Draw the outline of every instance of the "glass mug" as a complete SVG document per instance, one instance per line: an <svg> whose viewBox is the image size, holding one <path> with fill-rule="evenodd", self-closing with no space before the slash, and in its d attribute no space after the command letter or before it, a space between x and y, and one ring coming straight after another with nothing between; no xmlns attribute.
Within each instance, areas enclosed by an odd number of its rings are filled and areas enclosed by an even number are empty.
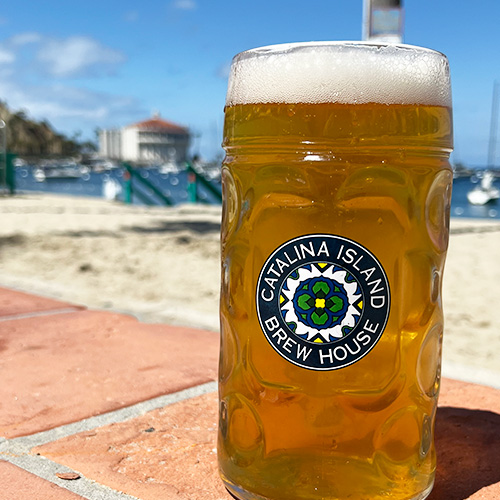
<svg viewBox="0 0 500 500"><path fill-rule="evenodd" d="M443 322L440 286L447 247L452 175L448 159L452 148L451 90L447 58L439 52L412 46L371 44L360 42L328 42L278 45L243 52L233 59L225 108L223 182L221 333L218 454L221 476L230 493L243 500L250 499L423 499L432 491L436 464L433 434L439 387Z"/></svg>

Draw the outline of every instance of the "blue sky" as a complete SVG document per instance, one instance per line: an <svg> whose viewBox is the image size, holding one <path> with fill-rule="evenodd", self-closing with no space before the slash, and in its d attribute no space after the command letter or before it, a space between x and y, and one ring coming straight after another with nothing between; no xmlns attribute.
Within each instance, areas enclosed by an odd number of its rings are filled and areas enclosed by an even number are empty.
<svg viewBox="0 0 500 500"><path fill-rule="evenodd" d="M0 97L13 110L24 110L35 119L46 119L59 131L93 139L95 128L120 127L146 118L157 110L164 118L189 127L196 135L192 148L211 160L220 150L228 67L233 55L245 49L276 43L316 40L356 40L362 37L362 0L151 0L140 2L128 0L87 0L83 2L18 0L0 5ZM455 147L454 160L475 166L486 165L487 159L493 85L495 80L500 80L500 49L499 38L500 2L493 0L471 3L460 0L405 0L405 43L429 47L445 53L451 62L455 129Z"/></svg>

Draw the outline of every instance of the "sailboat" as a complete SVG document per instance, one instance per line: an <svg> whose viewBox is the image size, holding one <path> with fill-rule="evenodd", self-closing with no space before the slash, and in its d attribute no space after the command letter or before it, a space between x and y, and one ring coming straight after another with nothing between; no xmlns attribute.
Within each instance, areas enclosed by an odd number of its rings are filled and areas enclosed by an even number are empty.
<svg viewBox="0 0 500 500"><path fill-rule="evenodd" d="M497 187L493 186L494 175L491 171L487 171L483 173L483 175L480 184L473 189L467 193L467 198L469 202L474 205L484 205L488 203L496 201L500 198L500 191Z"/></svg>
<svg viewBox="0 0 500 500"><path fill-rule="evenodd" d="M494 202L500 198L500 190L493 185L494 177L493 173L487 170L483 174L480 184L466 194L469 202L474 205L484 205L491 202ZM488 156L488 166L493 167L495 160L497 136L498 114L499 93L498 92L499 82L494 81L492 109L490 128L490 132Z"/></svg>

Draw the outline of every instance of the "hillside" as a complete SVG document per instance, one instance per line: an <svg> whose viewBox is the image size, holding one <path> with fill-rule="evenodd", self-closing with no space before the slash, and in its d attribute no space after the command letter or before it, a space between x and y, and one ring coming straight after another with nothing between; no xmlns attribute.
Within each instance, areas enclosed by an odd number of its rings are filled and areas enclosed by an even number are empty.
<svg viewBox="0 0 500 500"><path fill-rule="evenodd" d="M81 154L85 150L96 148L93 144L88 142L82 143L72 138L69 138L63 134L56 132L48 122L44 120L39 122L32 119L23 111L14 111L10 110L5 102L0 101L0 119L4 121L7 125L7 150L20 156L37 157L73 156Z"/></svg>

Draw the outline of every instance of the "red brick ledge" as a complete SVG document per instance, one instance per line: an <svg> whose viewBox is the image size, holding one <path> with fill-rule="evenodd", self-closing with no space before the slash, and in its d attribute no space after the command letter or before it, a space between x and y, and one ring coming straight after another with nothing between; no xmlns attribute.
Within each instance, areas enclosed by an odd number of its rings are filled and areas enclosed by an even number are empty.
<svg viewBox="0 0 500 500"><path fill-rule="evenodd" d="M214 381L216 375L218 336L212 332L161 325L145 325L126 315L77 309L58 315L72 305L0 288L0 346L3 351L0 360L0 399L2 406L0 421L0 437L0 482L3 496L11 500L25 500L36 492L46 500L106 499L111 500L186 500L211 500L230 499L218 478L215 449L217 418L217 398ZM442 386L436 424L436 444L438 456L437 479L429 500L500 500L500 391L489 387L444 379ZM75 470L81 478L74 480L62 480L55 474ZM185 397L167 399L184 390L194 390ZM154 410L142 405L155 400ZM132 412L124 418L121 412L128 409Z"/></svg>

